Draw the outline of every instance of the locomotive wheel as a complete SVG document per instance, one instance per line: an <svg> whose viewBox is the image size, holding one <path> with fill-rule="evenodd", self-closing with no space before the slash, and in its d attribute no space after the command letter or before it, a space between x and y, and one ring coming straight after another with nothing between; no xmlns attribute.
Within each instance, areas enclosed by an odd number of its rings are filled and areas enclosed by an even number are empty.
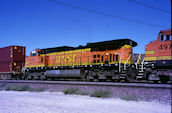
<svg viewBox="0 0 172 113"><path fill-rule="evenodd" d="M24 80L25 77L23 76L22 75L21 80Z"/></svg>
<svg viewBox="0 0 172 113"><path fill-rule="evenodd" d="M107 81L104 79L98 79L98 81L103 82Z"/></svg>
<svg viewBox="0 0 172 113"><path fill-rule="evenodd" d="M87 77L88 73L89 72L83 69L79 70L81 71L80 76L81 80L85 81Z"/></svg>
<svg viewBox="0 0 172 113"><path fill-rule="evenodd" d="M165 84L166 83L169 81L169 76L159 76L160 78L161 83Z"/></svg>
<svg viewBox="0 0 172 113"><path fill-rule="evenodd" d="M136 80L137 71L134 67L133 69L130 65L130 68L129 66L126 72L126 82L131 82L135 80Z"/></svg>
<svg viewBox="0 0 172 113"><path fill-rule="evenodd" d="M153 80L154 85L155 84L158 84L159 81L157 80Z"/></svg>
<svg viewBox="0 0 172 113"><path fill-rule="evenodd" d="M95 79L88 77L85 79L88 81L93 81Z"/></svg>
<svg viewBox="0 0 172 113"><path fill-rule="evenodd" d="M85 77L86 81L93 81L94 79L93 75L92 77L93 72L91 71L87 71Z"/></svg>

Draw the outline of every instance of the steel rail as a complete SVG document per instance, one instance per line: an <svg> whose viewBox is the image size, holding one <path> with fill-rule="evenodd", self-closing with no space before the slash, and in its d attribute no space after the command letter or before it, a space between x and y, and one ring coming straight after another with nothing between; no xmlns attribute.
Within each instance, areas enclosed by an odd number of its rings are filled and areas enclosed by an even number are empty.
<svg viewBox="0 0 172 113"><path fill-rule="evenodd" d="M28 81L24 80L0 80L0 83L21 83L30 84L28 83L37 84L55 84L59 85L57 84L64 85L81 85L96 86L109 86L114 87L112 86L117 87L135 87L140 88L138 87L143 88L156 88L171 89L172 91L172 85L170 84L153 84L137 83L123 83L107 82L93 82L77 81L47 81L31 80L26 80Z"/></svg>

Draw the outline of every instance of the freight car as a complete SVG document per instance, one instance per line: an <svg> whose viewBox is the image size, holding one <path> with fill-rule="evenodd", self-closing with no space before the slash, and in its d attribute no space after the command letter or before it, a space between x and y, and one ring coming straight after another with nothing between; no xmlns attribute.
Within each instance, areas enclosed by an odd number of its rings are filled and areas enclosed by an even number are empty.
<svg viewBox="0 0 172 113"><path fill-rule="evenodd" d="M128 65L132 63L132 47L136 46L138 44L137 43L129 39L118 39L120 40L115 40L93 43L89 43L85 46L73 47L66 46L51 48L41 49L37 49L31 52L29 56L26 58L25 73L23 77L23 79L48 79L69 78L81 78L84 80L112 80L125 78L126 75L124 70Z"/></svg>
<svg viewBox="0 0 172 113"><path fill-rule="evenodd" d="M0 79L7 79L18 78L22 76L21 71L25 64L25 47L19 46L7 46L9 47L0 48Z"/></svg>

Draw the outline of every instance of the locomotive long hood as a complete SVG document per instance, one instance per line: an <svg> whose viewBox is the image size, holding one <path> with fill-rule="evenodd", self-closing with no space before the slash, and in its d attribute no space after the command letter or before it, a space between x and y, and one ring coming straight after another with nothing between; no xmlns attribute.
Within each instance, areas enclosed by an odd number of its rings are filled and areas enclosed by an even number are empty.
<svg viewBox="0 0 172 113"><path fill-rule="evenodd" d="M118 40L113 40L100 42L92 43L87 43L86 47L92 47L90 48L94 47L107 46L111 45L120 47L124 45L132 45L132 47L138 46L137 45L137 43L136 42L129 39L116 39Z"/></svg>
<svg viewBox="0 0 172 113"><path fill-rule="evenodd" d="M103 41L101 42L89 43L88 42L86 46L81 46L81 45L77 47L63 46L59 47L49 48L41 49L41 54L43 54L55 52L66 51L78 49L90 48L94 49L95 48L109 47L115 49L122 47L124 45L131 45L133 47L137 46L137 43L136 42L129 39L116 39L118 40Z"/></svg>

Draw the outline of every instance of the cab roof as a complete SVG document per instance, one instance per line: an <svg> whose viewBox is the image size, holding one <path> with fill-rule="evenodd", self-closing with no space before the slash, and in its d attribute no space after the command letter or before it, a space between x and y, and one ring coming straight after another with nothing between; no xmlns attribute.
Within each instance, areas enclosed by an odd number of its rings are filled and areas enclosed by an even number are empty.
<svg viewBox="0 0 172 113"><path fill-rule="evenodd" d="M171 35L172 33L172 29L167 29L165 30L161 30L159 34L163 33L163 34L167 35Z"/></svg>

